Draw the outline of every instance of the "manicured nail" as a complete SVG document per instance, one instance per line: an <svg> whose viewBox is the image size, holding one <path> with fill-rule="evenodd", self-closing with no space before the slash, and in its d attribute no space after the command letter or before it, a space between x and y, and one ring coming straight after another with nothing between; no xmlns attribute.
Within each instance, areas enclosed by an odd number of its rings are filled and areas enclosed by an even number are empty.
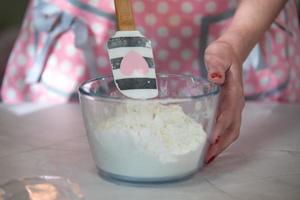
<svg viewBox="0 0 300 200"><path fill-rule="evenodd" d="M214 144L217 144L219 142L220 136L219 136L215 139Z"/></svg>
<svg viewBox="0 0 300 200"><path fill-rule="evenodd" d="M206 163L207 164L211 163L216 157L217 156L213 156L209 159L208 160Z"/></svg>
<svg viewBox="0 0 300 200"><path fill-rule="evenodd" d="M220 78L221 80L222 76L220 73L217 72L215 72L211 74L211 78L213 78L211 79Z"/></svg>

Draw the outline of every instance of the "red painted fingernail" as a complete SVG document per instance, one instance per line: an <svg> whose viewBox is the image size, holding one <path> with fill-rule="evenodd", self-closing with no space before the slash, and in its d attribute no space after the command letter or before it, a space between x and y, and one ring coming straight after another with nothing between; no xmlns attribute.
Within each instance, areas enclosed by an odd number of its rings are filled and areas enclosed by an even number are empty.
<svg viewBox="0 0 300 200"><path fill-rule="evenodd" d="M206 163L207 164L211 163L216 157L217 156L213 156L209 159L208 160Z"/></svg>
<svg viewBox="0 0 300 200"><path fill-rule="evenodd" d="M218 136L215 141L214 144L217 144L219 142L220 136Z"/></svg>
<svg viewBox="0 0 300 200"><path fill-rule="evenodd" d="M211 78L214 78L212 79L216 78L220 78L221 80L222 76L220 73L216 72L215 72L211 74Z"/></svg>

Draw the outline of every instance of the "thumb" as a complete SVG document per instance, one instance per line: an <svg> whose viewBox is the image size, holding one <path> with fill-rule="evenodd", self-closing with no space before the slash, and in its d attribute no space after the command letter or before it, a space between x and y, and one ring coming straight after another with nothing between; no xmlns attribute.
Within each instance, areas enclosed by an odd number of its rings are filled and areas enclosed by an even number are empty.
<svg viewBox="0 0 300 200"><path fill-rule="evenodd" d="M231 57L229 52L226 52L226 46L222 46L225 44L219 42L215 42L208 46L205 52L204 60L208 73L208 80L216 84L221 85L224 83L226 76L225 78L226 71L228 71L232 63L231 62Z"/></svg>

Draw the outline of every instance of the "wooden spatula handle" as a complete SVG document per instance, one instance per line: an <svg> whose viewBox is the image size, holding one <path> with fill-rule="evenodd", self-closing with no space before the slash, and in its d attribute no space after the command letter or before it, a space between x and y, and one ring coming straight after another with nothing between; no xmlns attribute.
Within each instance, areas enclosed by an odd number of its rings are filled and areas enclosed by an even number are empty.
<svg viewBox="0 0 300 200"><path fill-rule="evenodd" d="M132 8L131 0L114 0L116 12L117 22L117 29L121 31L130 31L135 30L135 25L133 13Z"/></svg>

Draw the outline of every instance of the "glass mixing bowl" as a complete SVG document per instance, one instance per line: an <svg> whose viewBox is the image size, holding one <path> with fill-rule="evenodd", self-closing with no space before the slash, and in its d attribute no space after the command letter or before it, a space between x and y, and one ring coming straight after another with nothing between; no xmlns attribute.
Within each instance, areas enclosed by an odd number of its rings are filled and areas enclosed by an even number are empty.
<svg viewBox="0 0 300 200"><path fill-rule="evenodd" d="M159 93L158 97L153 99L141 100L130 99L121 94L118 90L115 84L112 76L102 77L87 81L80 86L79 91L81 107L91 152L94 159L100 175L110 178L126 181L135 182L161 182L179 180L190 176L196 172L203 166L204 160L204 156L208 147L211 136L212 128L215 122L215 115L218 103L219 91L219 87L205 80L190 76L185 75L157 74L157 81Z"/></svg>

